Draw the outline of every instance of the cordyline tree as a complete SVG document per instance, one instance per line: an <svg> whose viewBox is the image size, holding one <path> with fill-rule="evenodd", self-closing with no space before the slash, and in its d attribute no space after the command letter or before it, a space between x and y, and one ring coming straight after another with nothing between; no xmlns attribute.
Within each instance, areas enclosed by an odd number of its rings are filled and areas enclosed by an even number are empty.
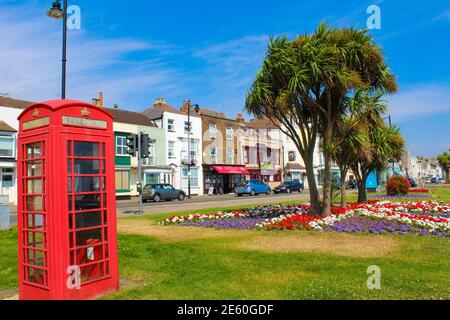
<svg viewBox="0 0 450 320"><path fill-rule="evenodd" d="M448 167L450 164L450 155L446 150L445 152L437 156L437 159L440 165L445 173L446 182L448 183L450 179L449 174L449 167Z"/></svg>
<svg viewBox="0 0 450 320"><path fill-rule="evenodd" d="M356 155L362 154L369 159L372 155L370 141L365 128L365 119L360 116L367 103L365 103L367 92L363 90L357 90L352 98L350 98L346 101L347 111L336 123L335 136L331 149L331 155L336 164L339 168L340 174L340 193L341 205L342 207L346 205L345 199L346 195L345 178Z"/></svg>
<svg viewBox="0 0 450 320"><path fill-rule="evenodd" d="M331 150L337 122L345 111L345 99L350 91L360 88L371 90L381 89L385 92L394 92L397 88L395 77L389 72L380 48L373 40L366 30L357 30L353 28L343 28L337 29L328 27L324 21L313 34L304 34L291 41L284 36L271 39L264 63L247 95L246 110L257 117L266 116L286 134L295 144L305 163L310 191L312 214L329 214L331 207ZM313 169L313 153L319 132L323 143L323 150L325 165L323 187L323 202L321 206Z"/></svg>
<svg viewBox="0 0 450 320"><path fill-rule="evenodd" d="M350 162L349 165L357 180L358 188L358 202L367 202L367 197L366 184L368 176L375 170L380 172L386 169L389 161L395 160L399 160L404 151L405 143L398 127L386 125L383 116L387 107L381 99L382 92L378 91L373 94L365 91L362 94L355 97L352 102L355 107L354 117L358 123L360 130L360 134L364 137L365 143L357 145L356 148L352 148L348 149Z"/></svg>

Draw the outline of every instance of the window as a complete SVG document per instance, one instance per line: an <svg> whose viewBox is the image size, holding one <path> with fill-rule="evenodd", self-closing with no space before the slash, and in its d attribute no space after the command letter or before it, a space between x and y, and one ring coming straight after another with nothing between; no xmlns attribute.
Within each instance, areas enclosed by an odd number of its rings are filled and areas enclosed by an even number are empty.
<svg viewBox="0 0 450 320"><path fill-rule="evenodd" d="M146 173L145 176L145 183L148 184L156 184L160 183L160 174L158 173Z"/></svg>
<svg viewBox="0 0 450 320"><path fill-rule="evenodd" d="M249 162L250 149L247 145L245 148L244 146L244 164L248 164Z"/></svg>
<svg viewBox="0 0 450 320"><path fill-rule="evenodd" d="M173 119L168 119L167 128L169 132L174 132L175 130L175 125L174 127L175 120Z"/></svg>
<svg viewBox="0 0 450 320"><path fill-rule="evenodd" d="M9 174L3 174L1 181L1 187L6 188L12 188L13 186L13 175Z"/></svg>
<svg viewBox="0 0 450 320"><path fill-rule="evenodd" d="M211 164L217 164L217 148L215 147L211 147L210 150L210 156Z"/></svg>
<svg viewBox="0 0 450 320"><path fill-rule="evenodd" d="M12 137L7 137L3 136L1 137L0 138L0 157L14 157L14 138Z"/></svg>
<svg viewBox="0 0 450 320"><path fill-rule="evenodd" d="M198 172L198 168L196 167L191 167L191 179L190 177L191 183L191 187L196 188L200 187L199 186ZM188 167L182 167L181 174L181 187L183 188L187 188L188 186Z"/></svg>
<svg viewBox="0 0 450 320"><path fill-rule="evenodd" d="M234 164L234 149L232 148L228 148L227 151L227 164Z"/></svg>
<svg viewBox="0 0 450 320"><path fill-rule="evenodd" d="M154 166L156 161L155 160L155 144L154 142L150 142L149 145L149 157L144 159L143 163L146 165Z"/></svg>
<svg viewBox="0 0 450 320"><path fill-rule="evenodd" d="M168 158L175 158L175 142L173 141L168 141Z"/></svg>
<svg viewBox="0 0 450 320"><path fill-rule="evenodd" d="M227 126L226 131L226 136L227 140L233 140L234 131L232 127L231 126Z"/></svg>
<svg viewBox="0 0 450 320"><path fill-rule="evenodd" d="M288 161L291 162L295 162L296 160L296 152L294 151L289 151L288 154Z"/></svg>
<svg viewBox="0 0 450 320"><path fill-rule="evenodd" d="M185 123L184 128L184 132L185 134L189 134L192 130L191 125L192 127L192 123L190 123L187 121L183 122Z"/></svg>
<svg viewBox="0 0 450 320"><path fill-rule="evenodd" d="M126 156L130 155L128 153L127 140L125 136L116 136L116 155L119 156Z"/></svg>
<svg viewBox="0 0 450 320"><path fill-rule="evenodd" d="M115 176L116 190L118 190L128 192L130 189L130 185L129 180L130 172L127 170L118 170L115 172Z"/></svg>
<svg viewBox="0 0 450 320"><path fill-rule="evenodd" d="M210 124L209 127L209 134L210 138L216 138L217 136L217 129L216 124Z"/></svg>
<svg viewBox="0 0 450 320"><path fill-rule="evenodd" d="M190 158L193 159L198 159L199 151L199 139L190 139ZM188 139L184 138L179 138L180 142L182 142L181 160L182 159L188 159L188 147L187 143Z"/></svg>

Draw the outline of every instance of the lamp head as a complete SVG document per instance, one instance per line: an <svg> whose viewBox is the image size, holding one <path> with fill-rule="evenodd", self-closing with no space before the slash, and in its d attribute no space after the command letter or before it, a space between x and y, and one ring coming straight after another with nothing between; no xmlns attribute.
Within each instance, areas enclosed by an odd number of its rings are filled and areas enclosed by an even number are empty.
<svg viewBox="0 0 450 320"><path fill-rule="evenodd" d="M64 12L61 7L61 2L58 0L57 0L53 2L52 7L47 13L48 16L55 19L59 19L63 17L64 16Z"/></svg>
<svg viewBox="0 0 450 320"><path fill-rule="evenodd" d="M200 106L197 104L195 104L194 107L195 112L198 113L200 110Z"/></svg>

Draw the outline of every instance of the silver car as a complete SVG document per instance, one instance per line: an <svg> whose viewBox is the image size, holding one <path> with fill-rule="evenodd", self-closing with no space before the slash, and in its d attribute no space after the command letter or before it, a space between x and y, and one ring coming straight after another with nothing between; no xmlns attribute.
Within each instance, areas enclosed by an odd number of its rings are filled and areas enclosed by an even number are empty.
<svg viewBox="0 0 450 320"><path fill-rule="evenodd" d="M176 189L170 184L148 184L143 187L142 194L143 202L147 202L149 200L153 200L154 202L158 202L162 200L174 200L176 199L180 201L184 200L186 196L182 190Z"/></svg>

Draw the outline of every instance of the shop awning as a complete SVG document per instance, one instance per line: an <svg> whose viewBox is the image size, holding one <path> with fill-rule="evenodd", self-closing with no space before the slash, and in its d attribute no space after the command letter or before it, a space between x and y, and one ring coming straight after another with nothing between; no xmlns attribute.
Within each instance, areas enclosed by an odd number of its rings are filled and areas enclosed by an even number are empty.
<svg viewBox="0 0 450 320"><path fill-rule="evenodd" d="M213 167L218 173L225 174L250 174L250 172L243 166L213 166Z"/></svg>

